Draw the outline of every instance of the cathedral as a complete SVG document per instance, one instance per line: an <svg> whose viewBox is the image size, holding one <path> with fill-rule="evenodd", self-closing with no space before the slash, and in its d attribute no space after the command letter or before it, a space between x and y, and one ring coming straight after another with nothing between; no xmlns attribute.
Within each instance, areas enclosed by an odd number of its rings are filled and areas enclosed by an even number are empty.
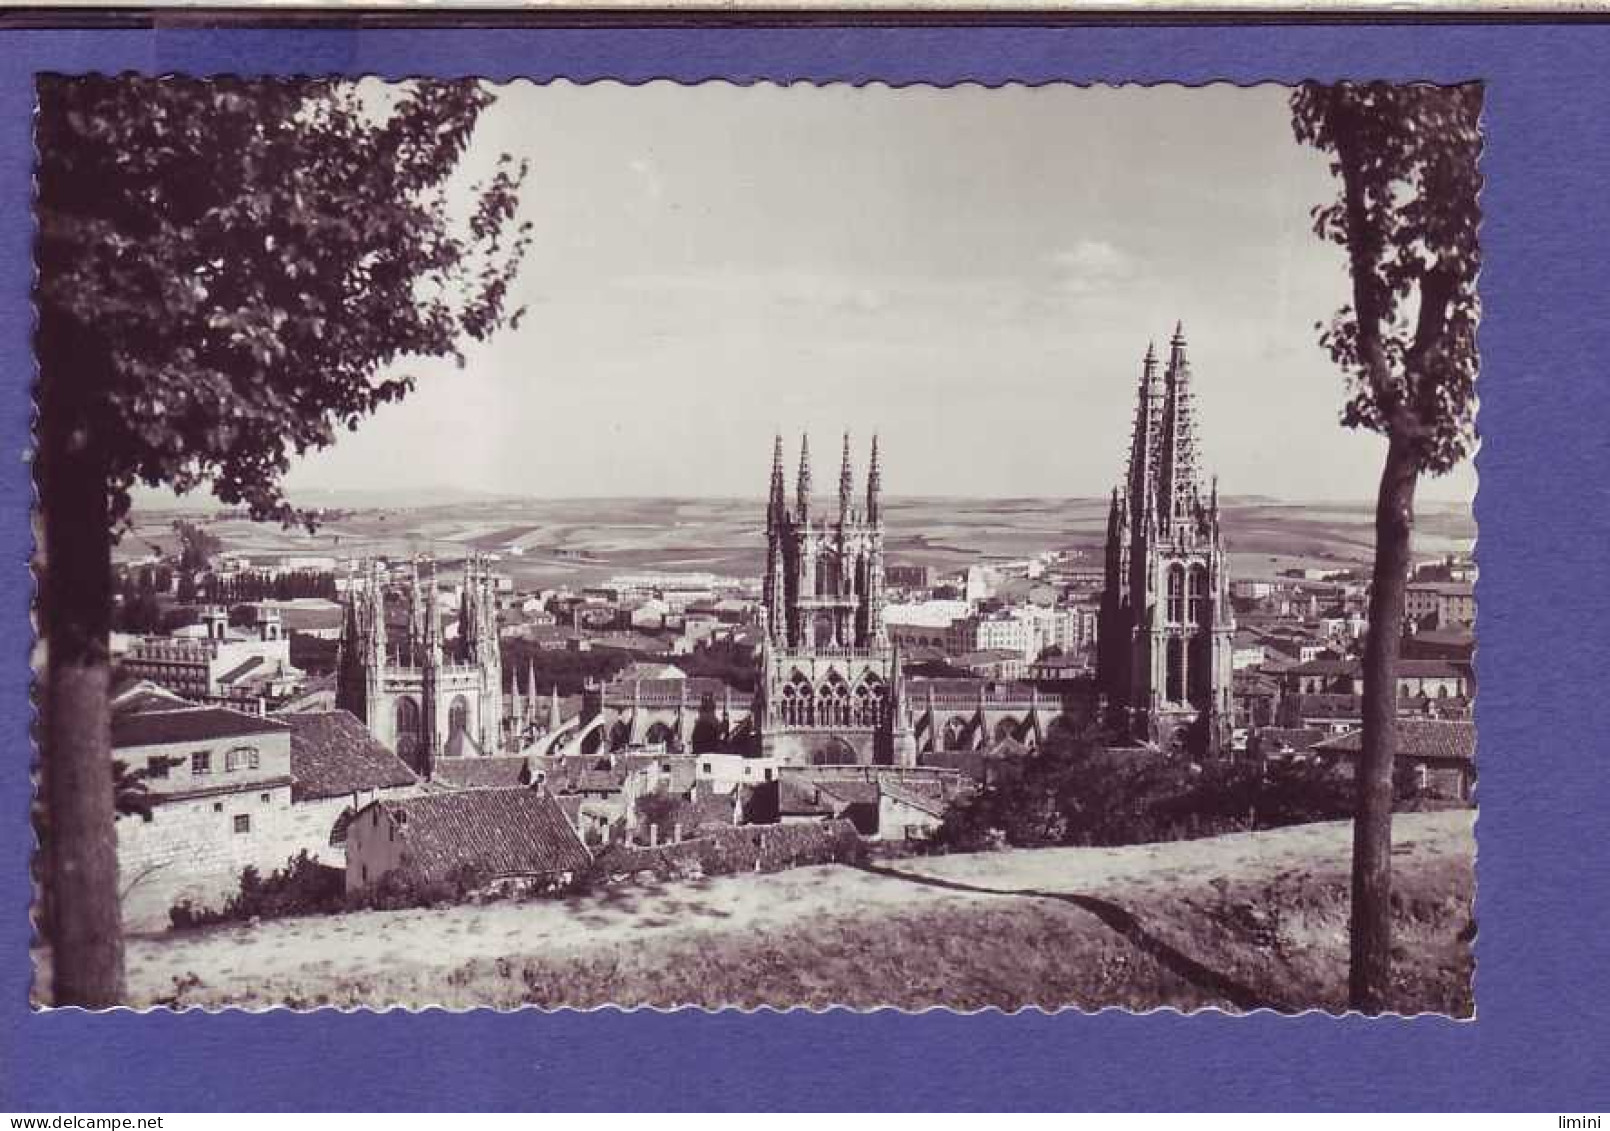
<svg viewBox="0 0 1610 1131"><path fill-rule="evenodd" d="M419 774L430 776L439 758L499 754L503 746L502 674L493 577L480 557L467 558L454 632L447 631L434 560L413 563L409 579L398 585L389 581L380 564L371 562L365 575L349 579L347 611L338 667L337 706L352 713ZM396 626L388 624L388 598L406 613Z"/></svg>
<svg viewBox="0 0 1610 1131"><path fill-rule="evenodd" d="M1191 755L1212 755L1229 748L1234 620L1229 598L1229 566L1219 520L1216 483L1205 498L1199 474L1191 377L1183 329L1177 325L1162 374L1154 347L1149 346L1142 367L1127 478L1113 493L1107 530L1104 591L1098 628L1097 679L1111 725L1130 738Z"/></svg>
<svg viewBox="0 0 1610 1131"><path fill-rule="evenodd" d="M883 621L884 578L884 525L881 510L881 475L876 437L872 444L864 501L856 495L849 439L846 434L836 508L814 509L808 439L802 441L793 507L787 500L781 436L776 439L766 520L767 556L763 593L764 647L753 712L762 755L790 764L916 764L916 749L904 700L898 650L891 646Z"/></svg>

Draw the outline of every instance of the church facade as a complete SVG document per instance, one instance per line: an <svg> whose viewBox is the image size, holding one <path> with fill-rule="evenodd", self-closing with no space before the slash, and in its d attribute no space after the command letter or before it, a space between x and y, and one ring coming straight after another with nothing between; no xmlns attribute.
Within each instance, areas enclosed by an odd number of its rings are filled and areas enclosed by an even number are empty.
<svg viewBox="0 0 1610 1131"><path fill-rule="evenodd" d="M776 439L766 520L767 562L763 590L764 647L752 714L761 754L791 765L852 764L915 765L916 748L905 703L898 651L890 642L883 621L885 579L881 476L876 437L873 441L864 497L856 493L849 438L846 434L836 507L818 510L813 496L808 439L802 441L793 506L787 498L781 436Z"/></svg>
<svg viewBox="0 0 1610 1131"><path fill-rule="evenodd" d="M337 706L353 713L378 738L419 774L430 776L439 759L500 753L505 745L502 671L497 624L494 580L482 559L472 555L466 562L458 603L456 632L449 634L444 625L443 601L434 560L413 562L408 580L395 583L377 562L370 563L364 576L350 579L338 671ZM401 615L388 619L388 608Z"/></svg>
<svg viewBox="0 0 1610 1131"><path fill-rule="evenodd" d="M1097 680L1110 725L1127 737L1179 753L1208 756L1229 748L1234 620L1229 597L1229 565L1220 524L1216 484L1206 494L1202 489L1190 368L1183 329L1177 326L1162 371L1154 348L1149 346L1143 362L1126 479L1112 494L1106 541L1104 592L1098 629Z"/></svg>

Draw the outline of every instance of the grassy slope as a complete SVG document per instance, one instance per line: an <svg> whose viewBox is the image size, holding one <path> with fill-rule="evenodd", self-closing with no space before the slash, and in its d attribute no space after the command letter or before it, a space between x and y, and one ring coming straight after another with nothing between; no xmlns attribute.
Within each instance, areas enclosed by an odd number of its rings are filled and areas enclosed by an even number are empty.
<svg viewBox="0 0 1610 1131"><path fill-rule="evenodd" d="M1339 1009L1345 1002L1348 824L1330 824L1204 841L1107 850L1063 849L904 861L896 874L820 866L781 874L687 881L648 888L616 887L565 902L508 903L434 911L353 914L130 941L132 1004L469 1007L637 1005L1019 1008L1024 1006ZM1397 823L1398 1010L1470 1014L1472 959L1468 942L1474 855L1471 813L1401 816Z"/></svg>

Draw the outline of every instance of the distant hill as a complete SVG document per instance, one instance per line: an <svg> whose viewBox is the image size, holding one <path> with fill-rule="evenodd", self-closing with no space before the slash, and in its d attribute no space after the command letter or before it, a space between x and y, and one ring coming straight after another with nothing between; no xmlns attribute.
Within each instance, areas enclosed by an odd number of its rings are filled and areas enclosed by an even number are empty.
<svg viewBox="0 0 1610 1131"><path fill-rule="evenodd" d="M277 555L398 556L427 552L451 560L474 550L503 555L503 566L521 585L585 584L614 574L648 569L753 576L764 570L764 501L758 498L706 499L668 498L564 499L510 498L447 487L431 493L332 491L298 497L298 503L344 512L312 534L189 507L188 514L215 515L207 525L229 551L269 558ZM976 562L1015 558L1050 550L1083 550L1097 563L1110 505L1109 498L1021 497L998 499L892 496L885 501L889 561L956 571ZM1369 502L1300 503L1255 495L1220 498L1235 572L1256 577L1299 565L1352 567L1369 561L1373 545L1373 508ZM1431 503L1420 506L1416 536L1417 553L1428 555L1468 548L1476 533L1469 508ZM140 508L119 552L133 556L168 542L174 511Z"/></svg>

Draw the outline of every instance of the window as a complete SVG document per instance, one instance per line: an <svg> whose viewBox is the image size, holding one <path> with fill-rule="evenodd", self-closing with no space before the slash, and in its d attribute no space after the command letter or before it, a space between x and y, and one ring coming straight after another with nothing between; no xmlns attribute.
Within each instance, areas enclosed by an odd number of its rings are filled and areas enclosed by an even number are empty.
<svg viewBox="0 0 1610 1131"><path fill-rule="evenodd" d="M249 833L251 829L251 818L249 814L239 814L233 817L233 829L235 833L240 834Z"/></svg>
<svg viewBox="0 0 1610 1131"><path fill-rule="evenodd" d="M1177 624L1183 622L1184 608L1185 571L1181 565L1170 566L1167 576L1167 593L1166 618L1169 623Z"/></svg>
<svg viewBox="0 0 1610 1131"><path fill-rule="evenodd" d="M222 813L224 807L222 802L215 802L213 805L213 811L216 813Z"/></svg>
<svg viewBox="0 0 1610 1131"><path fill-rule="evenodd" d="M1193 567L1190 572L1187 598L1186 621L1191 624L1208 625L1210 606L1208 600L1207 572L1201 565Z"/></svg>
<svg viewBox="0 0 1610 1131"><path fill-rule="evenodd" d="M191 775L206 775L211 773L210 751L198 751L191 754Z"/></svg>
<svg viewBox="0 0 1610 1131"><path fill-rule="evenodd" d="M225 772L231 772L243 769L259 769L259 753L256 748L248 747L238 747L227 752L225 763Z"/></svg>
<svg viewBox="0 0 1610 1131"><path fill-rule="evenodd" d="M263 793L259 795L261 803L268 804L271 802L271 793Z"/></svg>
<svg viewBox="0 0 1610 1131"><path fill-rule="evenodd" d="M162 756L148 757L145 775L148 779L164 779L168 777L169 763L168 759Z"/></svg>

